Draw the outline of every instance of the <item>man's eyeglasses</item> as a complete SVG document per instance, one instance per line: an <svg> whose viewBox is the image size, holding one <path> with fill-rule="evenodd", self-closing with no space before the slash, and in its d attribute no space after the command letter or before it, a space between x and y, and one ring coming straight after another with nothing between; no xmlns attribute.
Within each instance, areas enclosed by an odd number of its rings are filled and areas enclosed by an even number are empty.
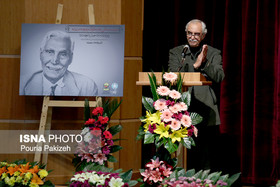
<svg viewBox="0 0 280 187"><path fill-rule="evenodd" d="M186 32L187 36L192 37L190 36L199 37L201 36L201 33L193 33L189 31Z"/></svg>

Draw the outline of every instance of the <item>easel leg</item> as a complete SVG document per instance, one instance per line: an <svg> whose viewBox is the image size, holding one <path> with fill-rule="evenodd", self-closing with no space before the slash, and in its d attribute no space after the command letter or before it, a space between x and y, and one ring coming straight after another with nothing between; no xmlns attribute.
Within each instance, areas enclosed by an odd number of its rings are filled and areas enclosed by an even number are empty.
<svg viewBox="0 0 280 187"><path fill-rule="evenodd" d="M47 96L45 96L43 102L43 104L42 109L40 122L38 134L40 137L40 135L44 135L45 133L46 126L48 113L49 107L49 102L50 98ZM41 158L41 153L43 152L39 151L36 151L35 154L34 158L34 162L40 162ZM37 143L38 148L39 147L43 147L43 146L42 142L38 142L40 143Z"/></svg>

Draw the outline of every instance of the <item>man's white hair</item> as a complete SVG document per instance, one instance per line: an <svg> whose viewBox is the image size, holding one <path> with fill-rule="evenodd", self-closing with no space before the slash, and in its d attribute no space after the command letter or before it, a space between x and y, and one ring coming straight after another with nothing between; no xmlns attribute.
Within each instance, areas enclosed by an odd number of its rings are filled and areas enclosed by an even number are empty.
<svg viewBox="0 0 280 187"><path fill-rule="evenodd" d="M197 22L201 23L202 27L202 34L205 34L203 35L207 34L207 31L206 24L202 21L198 19L194 19L190 21L186 24L185 31L187 31L187 29L190 23L197 23Z"/></svg>
<svg viewBox="0 0 280 187"><path fill-rule="evenodd" d="M44 49L46 44L50 39L55 38L68 39L70 41L71 45L70 49L72 53L74 49L74 42L68 33L62 31L56 30L53 31L51 31L46 34L43 39L41 43L40 49L41 53Z"/></svg>

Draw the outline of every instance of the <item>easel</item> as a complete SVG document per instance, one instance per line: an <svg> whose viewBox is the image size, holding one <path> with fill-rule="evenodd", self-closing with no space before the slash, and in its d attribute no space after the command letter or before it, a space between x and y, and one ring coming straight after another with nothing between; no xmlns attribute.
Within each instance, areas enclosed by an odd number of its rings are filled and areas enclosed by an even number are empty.
<svg viewBox="0 0 280 187"><path fill-rule="evenodd" d="M40 122L38 134L41 135L46 135L46 134L51 128L52 112L52 108L55 107L84 107L84 101L71 101L55 100L51 100L49 96L45 96L43 100ZM40 160L43 164L47 164L48 158L48 154L47 152L43 154L43 156L41 151L36 151L34 157L34 162L40 162ZM95 24L94 10L92 4L89 4L88 7L89 20L89 24ZM61 24L61 22L63 11L63 6L62 4L58 4L56 22L56 24ZM100 106L102 105L102 101L101 97L96 97L96 101L90 101L89 104L90 107ZM41 147L42 146L42 142L38 143L36 144ZM42 155L42 159L41 160L41 155Z"/></svg>

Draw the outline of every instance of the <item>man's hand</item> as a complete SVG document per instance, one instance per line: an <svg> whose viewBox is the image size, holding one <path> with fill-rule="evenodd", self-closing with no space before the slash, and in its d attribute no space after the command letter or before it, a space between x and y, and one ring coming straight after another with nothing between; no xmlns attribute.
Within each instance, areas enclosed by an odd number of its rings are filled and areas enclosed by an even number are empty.
<svg viewBox="0 0 280 187"><path fill-rule="evenodd" d="M194 66L195 69L198 69L201 65L204 61L205 62L207 54L208 47L207 45L203 45L201 53L199 54L197 59L193 66Z"/></svg>

